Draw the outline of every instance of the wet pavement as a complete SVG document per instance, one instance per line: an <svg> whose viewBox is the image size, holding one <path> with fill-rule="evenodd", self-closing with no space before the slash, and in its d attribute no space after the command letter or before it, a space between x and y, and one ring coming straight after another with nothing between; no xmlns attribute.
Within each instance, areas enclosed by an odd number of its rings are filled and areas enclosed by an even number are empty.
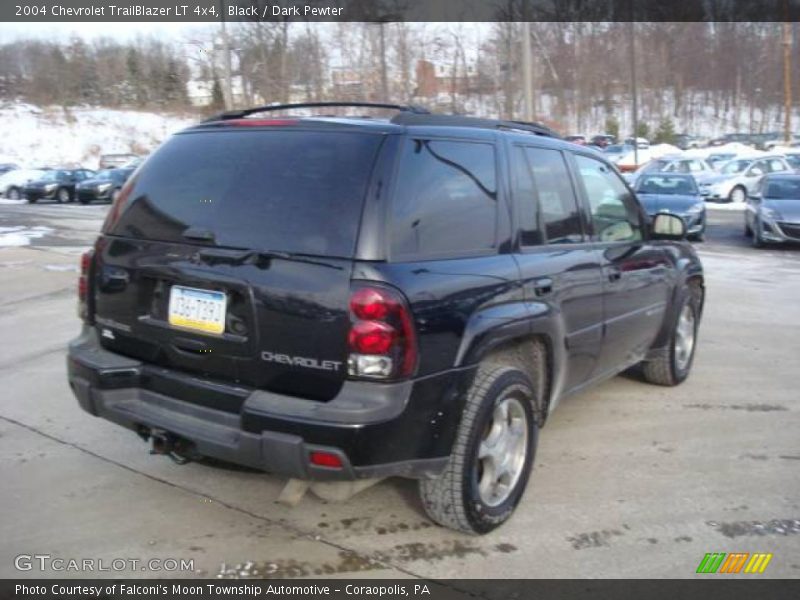
<svg viewBox="0 0 800 600"><path fill-rule="evenodd" d="M625 374L562 402L542 432L535 469L522 504L511 522L486 537L469 537L432 525L423 514L413 481L388 479L342 504L326 503L308 494L295 509L275 503L284 481L276 477L209 461L182 466L148 453L147 446L132 433L81 412L65 381L64 348L79 329L74 296L77 259L101 224L108 206L0 204L0 249L0 421L0 501L6 517L0 521L0 577L81 576L75 572L16 571L13 560L21 554L46 554L63 558L189 559L194 568L169 576L242 577L691 577L707 552L768 552L774 555L763 577L800 577L800 398L796 382L800 364L800 248L752 249L742 233L742 215L736 211L711 211L707 242L698 245L707 271L708 298L693 375L678 388L654 387ZM163 577L165 571L136 569L93 575Z"/></svg>

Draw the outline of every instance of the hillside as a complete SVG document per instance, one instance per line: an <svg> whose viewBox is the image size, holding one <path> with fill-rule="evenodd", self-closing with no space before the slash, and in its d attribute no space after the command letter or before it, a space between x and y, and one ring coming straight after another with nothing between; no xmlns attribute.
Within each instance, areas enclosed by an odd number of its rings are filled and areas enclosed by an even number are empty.
<svg viewBox="0 0 800 600"><path fill-rule="evenodd" d="M75 163L88 168L96 168L99 156L105 153L132 153L143 154L152 150L172 133L196 121L196 117L163 115L149 112L84 107L65 109L57 106L39 107L22 103L13 104L8 103L0 105L0 162L13 162L25 167L61 165Z"/></svg>

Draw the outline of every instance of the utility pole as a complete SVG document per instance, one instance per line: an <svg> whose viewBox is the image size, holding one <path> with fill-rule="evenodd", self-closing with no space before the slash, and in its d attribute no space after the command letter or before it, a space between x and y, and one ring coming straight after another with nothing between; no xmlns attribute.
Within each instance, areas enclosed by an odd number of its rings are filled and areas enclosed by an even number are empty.
<svg viewBox="0 0 800 600"><path fill-rule="evenodd" d="M221 36L223 55L223 74L224 78L223 89L223 94L226 110L233 108L232 73L231 50L227 32L225 14L226 11L225 0L220 0L221 10Z"/></svg>
<svg viewBox="0 0 800 600"><path fill-rule="evenodd" d="M384 19L379 22L379 29L381 69L381 95L382 93L381 101L386 102L390 100L389 96L388 81L386 57L385 34L384 27L385 29L386 22Z"/></svg>
<svg viewBox="0 0 800 600"><path fill-rule="evenodd" d="M783 27L783 44L784 48L783 65L784 87L784 140L788 146L792 140L792 92L791 69L791 60L793 41L792 28L792 24L788 22L784 22Z"/></svg>
<svg viewBox="0 0 800 600"><path fill-rule="evenodd" d="M638 155L638 142L637 138L638 118L638 104L637 81L636 65L635 44L635 24L633 20L634 15L633 6L633 0L630 0L630 20L628 24L629 49L630 69L631 82L632 102L633 135L634 143L634 161L637 167L639 166Z"/></svg>
<svg viewBox="0 0 800 600"><path fill-rule="evenodd" d="M533 121L534 117L533 94L532 61L531 32L530 22L526 20L522 22L522 76L524 103L524 111L523 120L528 121ZM527 19L527 14L523 17Z"/></svg>

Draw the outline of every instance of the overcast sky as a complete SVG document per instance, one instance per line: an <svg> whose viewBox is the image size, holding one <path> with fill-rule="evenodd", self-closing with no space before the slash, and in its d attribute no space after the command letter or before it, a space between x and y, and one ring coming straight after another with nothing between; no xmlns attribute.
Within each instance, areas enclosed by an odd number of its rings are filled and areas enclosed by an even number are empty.
<svg viewBox="0 0 800 600"><path fill-rule="evenodd" d="M95 22L55 23L16 23L2 22L0 26L0 44L30 38L67 40L76 35L89 39L97 37L112 37L124 39L130 39L142 35L170 36L179 39L192 32L216 26L212 23L194 23L172 22L157 23L151 22Z"/></svg>

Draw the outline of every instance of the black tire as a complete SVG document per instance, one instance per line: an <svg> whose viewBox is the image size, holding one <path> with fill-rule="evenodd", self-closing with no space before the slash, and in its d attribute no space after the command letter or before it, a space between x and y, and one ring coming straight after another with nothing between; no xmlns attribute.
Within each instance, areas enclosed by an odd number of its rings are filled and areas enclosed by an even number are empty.
<svg viewBox="0 0 800 600"><path fill-rule="evenodd" d="M34 197L29 196L25 198L28 200L26 201L30 204L33 204L37 202L37 199Z"/></svg>
<svg viewBox="0 0 800 600"><path fill-rule="evenodd" d="M651 383L666 386L675 386L683 382L690 373L694 357L701 310L703 299L703 289L697 285L690 285L683 295L678 306L671 328L668 342L664 347L657 349L652 357L642 363L642 371L645 379ZM684 310L689 310L692 315L692 339L691 350L686 361L679 360L679 328Z"/></svg>
<svg viewBox="0 0 800 600"><path fill-rule="evenodd" d="M485 364L479 368L468 394L450 459L444 472L438 478L421 480L419 487L422 503L430 518L441 525L470 534L485 534L501 525L510 518L523 495L531 472L538 438L538 425L534 409L539 399L535 397L535 388L526 374L516 368L494 364ZM522 467L504 499L497 504L484 503L479 488L480 473L483 468L478 458L478 452L485 435L492 434L486 427L492 425L496 407L509 400L524 411L526 423L520 425L527 433Z"/></svg>
<svg viewBox="0 0 800 600"><path fill-rule="evenodd" d="M747 198L747 193L746 189L741 186L737 186L732 189L727 198L727 203L740 203L744 202ZM741 193L741 199L736 202L735 197Z"/></svg>
<svg viewBox="0 0 800 600"><path fill-rule="evenodd" d="M752 229L752 234L751 243L754 248L762 248L766 245L761 235L761 227L757 219L756 220Z"/></svg>

